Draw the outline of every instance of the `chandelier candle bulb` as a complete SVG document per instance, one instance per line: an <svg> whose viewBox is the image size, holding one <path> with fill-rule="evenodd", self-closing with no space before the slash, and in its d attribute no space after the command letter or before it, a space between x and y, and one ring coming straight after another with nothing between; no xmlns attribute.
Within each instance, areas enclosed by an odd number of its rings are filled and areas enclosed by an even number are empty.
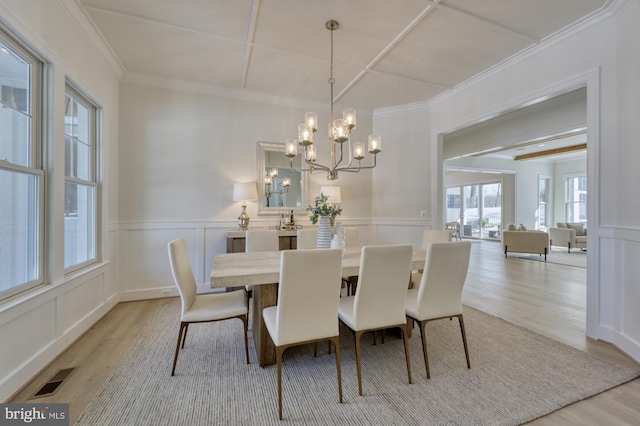
<svg viewBox="0 0 640 426"><path fill-rule="evenodd" d="M298 141L292 138L286 140L285 147L285 155L290 158L294 158L298 153L298 146L297 148Z"/></svg>
<svg viewBox="0 0 640 426"><path fill-rule="evenodd" d="M309 162L315 162L316 160L316 155L314 145L312 144L307 147L305 151L306 151L306 160Z"/></svg>
<svg viewBox="0 0 640 426"><path fill-rule="evenodd" d="M347 126L349 130L352 130L356 128L356 113L355 109L351 108L348 108L343 111L343 120L344 122Z"/></svg>
<svg viewBox="0 0 640 426"><path fill-rule="evenodd" d="M333 123L333 130L334 140L339 143L347 142L348 138L348 130L343 119L336 119Z"/></svg>
<svg viewBox="0 0 640 426"><path fill-rule="evenodd" d="M305 115L305 123L311 130L314 134L317 130L317 114L313 112L307 112Z"/></svg>
<svg viewBox="0 0 640 426"><path fill-rule="evenodd" d="M298 124L298 142L303 145L307 146L313 143L313 132L309 126L309 125L305 123Z"/></svg>
<svg viewBox="0 0 640 426"><path fill-rule="evenodd" d="M369 142L368 148L368 152L374 154L381 152L381 136L379 135L370 135L368 140Z"/></svg>
<svg viewBox="0 0 640 426"><path fill-rule="evenodd" d="M364 144L363 142L359 142L354 144L354 153L353 155L354 159L358 160L362 160L365 156L364 151Z"/></svg>

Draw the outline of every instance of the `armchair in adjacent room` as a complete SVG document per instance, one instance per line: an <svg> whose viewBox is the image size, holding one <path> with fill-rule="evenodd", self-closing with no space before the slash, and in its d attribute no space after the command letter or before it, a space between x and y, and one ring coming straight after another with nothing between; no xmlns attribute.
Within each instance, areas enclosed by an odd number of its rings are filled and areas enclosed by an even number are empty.
<svg viewBox="0 0 640 426"><path fill-rule="evenodd" d="M587 243L587 230L582 223L558 222L556 227L549 228L550 241L550 245L566 247L570 254L572 248L579 248L586 251Z"/></svg>

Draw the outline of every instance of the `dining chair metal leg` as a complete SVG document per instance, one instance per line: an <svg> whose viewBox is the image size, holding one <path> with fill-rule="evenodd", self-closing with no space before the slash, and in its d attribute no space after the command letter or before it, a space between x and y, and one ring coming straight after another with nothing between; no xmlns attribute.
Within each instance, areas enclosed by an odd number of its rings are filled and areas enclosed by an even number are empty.
<svg viewBox="0 0 640 426"><path fill-rule="evenodd" d="M465 354L468 368L470 369L470 361L467 342L465 329L464 324L463 316L461 313L458 317L464 346Z"/></svg>
<svg viewBox="0 0 640 426"><path fill-rule="evenodd" d="M317 357L317 348L318 342L315 342L314 345L314 357ZM331 341L328 341L328 354L331 354Z"/></svg>
<svg viewBox="0 0 640 426"><path fill-rule="evenodd" d="M420 321L420 328L424 359L427 377L427 379L430 379L430 373L428 359L427 346L426 335L426 331L425 329L427 321Z"/></svg>
<svg viewBox="0 0 640 426"><path fill-rule="evenodd" d="M340 352L339 339L339 335L329 340L329 344L334 343L335 349L335 354L337 373L338 384L339 396L339 402L342 403L343 401L342 386L341 371Z"/></svg>
<svg viewBox="0 0 640 426"><path fill-rule="evenodd" d="M184 349L187 333L188 331L189 323L185 323L184 333L182 339L182 349Z"/></svg>
<svg viewBox="0 0 640 426"><path fill-rule="evenodd" d="M183 339L186 332L186 328L188 327L188 323L181 322L176 347L172 369L171 376L174 376L175 371L177 363L178 356L181 345L181 344L184 340Z"/></svg>
<svg viewBox="0 0 640 426"><path fill-rule="evenodd" d="M361 365L361 359L360 340L361 336L365 332L361 331L354 332L356 357L357 369L358 382L359 390L359 395L361 396L363 395L362 388Z"/></svg>
<svg viewBox="0 0 640 426"><path fill-rule="evenodd" d="M412 384L411 372L410 361L409 349L408 338L408 326L405 324L401 326L400 327L403 335L405 350L406 361L407 367L408 380L409 384Z"/></svg>
<svg viewBox="0 0 640 426"><path fill-rule="evenodd" d="M245 350L246 360L247 364L250 364L249 352L248 347L248 315L244 315L239 318L243 321L244 335Z"/></svg>
<svg viewBox="0 0 640 426"><path fill-rule="evenodd" d="M282 356L284 351L286 347L276 347L277 369L277 373L278 395L279 417L280 421L283 419L282 410Z"/></svg>

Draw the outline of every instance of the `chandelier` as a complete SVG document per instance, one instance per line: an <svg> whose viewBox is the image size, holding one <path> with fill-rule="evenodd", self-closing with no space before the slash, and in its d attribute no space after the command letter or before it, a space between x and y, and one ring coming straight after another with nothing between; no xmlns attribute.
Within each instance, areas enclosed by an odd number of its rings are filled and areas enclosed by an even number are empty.
<svg viewBox="0 0 640 426"><path fill-rule="evenodd" d="M368 152L373 155L372 165L366 166L361 165L361 160L365 159L365 146L363 142L351 143L351 133L356 127L356 109L348 108L343 111L342 118L334 119L334 86L335 80L333 76L334 32L340 26L336 20L328 20L325 27L331 32L330 57L330 76L328 81L330 86L330 121L328 127L328 138L330 143L331 157L331 165L323 165L318 163L313 138L318 129L317 113L308 111L305 115L305 122L298 125L298 139L291 138L286 140L285 147L285 154L290 160L290 165L293 170L293 160L298 154L298 146L302 146L303 154L303 159L308 167L297 171L320 172L327 172L329 181L337 179L339 171L350 172L358 172L363 169L370 169L375 167L377 154L381 151L381 135L370 135L368 139ZM344 156L344 151L347 151L348 163Z"/></svg>

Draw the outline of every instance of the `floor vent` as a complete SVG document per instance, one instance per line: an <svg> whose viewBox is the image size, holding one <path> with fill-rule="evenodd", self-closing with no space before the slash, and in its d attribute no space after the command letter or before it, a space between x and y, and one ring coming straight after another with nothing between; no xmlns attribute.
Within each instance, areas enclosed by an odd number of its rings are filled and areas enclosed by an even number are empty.
<svg viewBox="0 0 640 426"><path fill-rule="evenodd" d="M59 388L62 384L70 375L75 369L75 367L73 368L63 369L58 371L51 379L36 392L32 398L36 398L48 396L53 395Z"/></svg>

